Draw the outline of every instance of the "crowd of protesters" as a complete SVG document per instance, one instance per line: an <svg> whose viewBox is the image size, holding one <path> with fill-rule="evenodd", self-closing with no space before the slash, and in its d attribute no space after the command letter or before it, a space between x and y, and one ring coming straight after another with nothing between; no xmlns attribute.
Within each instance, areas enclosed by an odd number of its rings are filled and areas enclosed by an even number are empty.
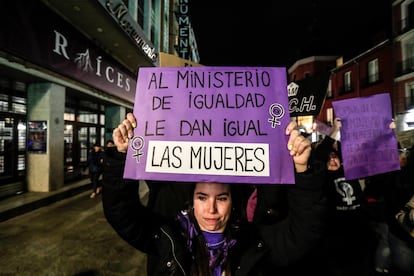
<svg viewBox="0 0 414 276"><path fill-rule="evenodd" d="M324 225L314 224L316 231L322 231L322 238L317 235L309 236L313 246L307 247L305 252L293 262L289 260L277 260L274 269L278 275L292 275L292 273L311 273L330 276L342 275L363 276L379 275L402 276L414 275L414 151L399 147L400 170L393 171L360 179L349 180L345 179L342 155L341 142L335 139L341 127L341 119L335 119L331 135L326 135L323 140L313 145L311 155L313 170L324 170L324 180L321 187L323 198L315 202L323 204L326 211L316 210L315 219L324 221ZM281 225L287 222L291 216L298 216L297 212L306 212L296 206L291 197L295 193L289 185L245 185L237 194L242 200L238 201L239 207L244 206L238 217L243 217L249 223L259 227ZM122 177L123 162L115 162L104 170L104 193L108 191L104 204L106 215L111 224L124 239L139 249L149 253L147 270L152 272L160 268L160 252L166 253L165 244L151 244L151 246L161 246L161 252L149 247L144 241L138 242L131 233L136 228L140 221L133 220L134 212L142 212L139 205L128 205L124 213L120 212L122 195L131 204L133 199L129 196L133 189L122 191L118 182ZM199 188L204 200L208 200L208 192L201 186L194 187L183 183L147 181L150 191L150 198L147 207L155 213L145 213L145 216L156 214L164 219L170 218L188 206L194 206L194 201L199 199L193 195ZM134 119L127 120L127 127L121 124L114 132L114 138L117 149L124 146L132 132ZM232 267L223 266L223 270L218 269L226 258L215 256L214 249L210 249L209 253L222 260L222 263L209 263L214 275L215 270L227 275L225 271L237 271ZM191 246L190 238L186 232L187 246L191 247L187 253L194 258L204 256ZM111 154L113 158L121 160L126 156L114 149ZM231 253L231 240L226 240L225 254ZM188 217L181 217L181 223L189 223ZM201 241L210 240L213 236L204 236ZM227 187L223 187L225 195L229 194ZM157 226L164 232L162 222ZM165 265L173 265L165 258ZM279 243L287 242L280 238Z"/></svg>

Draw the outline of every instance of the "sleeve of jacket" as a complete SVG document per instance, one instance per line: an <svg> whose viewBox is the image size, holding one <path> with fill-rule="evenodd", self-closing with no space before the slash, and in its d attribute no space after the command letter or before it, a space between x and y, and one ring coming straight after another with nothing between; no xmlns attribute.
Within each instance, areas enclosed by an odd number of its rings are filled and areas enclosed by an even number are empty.
<svg viewBox="0 0 414 276"><path fill-rule="evenodd" d="M287 187L288 205L288 216L283 220L270 226L259 226L259 231L265 243L270 249L270 262L276 265L283 266L289 265L296 262L305 256L321 242L325 234L327 222L327 207L326 196L323 189L325 172L323 164L319 162L315 162L312 168L305 172L295 174L296 184Z"/></svg>
<svg viewBox="0 0 414 276"><path fill-rule="evenodd" d="M125 155L115 151L106 154L104 160L103 189L102 199L104 212L106 219L119 236L131 245L141 251L147 253L151 253L152 248L151 243L156 232L162 222L160 217L153 214L151 210L141 204L139 196L139 181L135 180L129 180L123 179L123 175Z"/></svg>

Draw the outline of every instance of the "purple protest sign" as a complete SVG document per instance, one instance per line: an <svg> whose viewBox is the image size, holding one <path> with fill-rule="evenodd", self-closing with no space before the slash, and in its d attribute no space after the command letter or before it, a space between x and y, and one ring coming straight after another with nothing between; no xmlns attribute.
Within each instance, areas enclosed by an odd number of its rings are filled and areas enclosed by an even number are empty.
<svg viewBox="0 0 414 276"><path fill-rule="evenodd" d="M323 122L316 119L315 118L314 122L316 125L316 131L324 135L330 135L332 132L333 127L328 125Z"/></svg>
<svg viewBox="0 0 414 276"><path fill-rule="evenodd" d="M355 98L338 101L332 103L337 117L341 118L342 125L341 130L341 148L343 159L343 163L346 179L355 179L396 170L400 169L397 142L396 136L393 130L389 128L392 118L390 98L388 93L383 93L372 96Z"/></svg>
<svg viewBox="0 0 414 276"><path fill-rule="evenodd" d="M290 121L285 68L227 67L201 67L152 67L139 69L135 99L134 114L138 123L128 149L124 177L130 179L160 180L196 182L250 183L273 183L294 184L293 161L287 149L288 137L285 130Z"/></svg>

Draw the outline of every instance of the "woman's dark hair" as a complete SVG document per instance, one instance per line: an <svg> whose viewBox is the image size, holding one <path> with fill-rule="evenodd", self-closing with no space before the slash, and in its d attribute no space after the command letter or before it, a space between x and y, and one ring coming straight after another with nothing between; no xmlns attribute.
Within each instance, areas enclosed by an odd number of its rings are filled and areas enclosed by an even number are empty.
<svg viewBox="0 0 414 276"><path fill-rule="evenodd" d="M232 211L229 222L230 226L234 227L233 223L234 224L238 224L241 222L247 221L246 216L247 193L246 192L248 189L248 184L236 184L230 183L230 190L232 201ZM189 190L189 203L188 205L189 209L192 209L194 204L193 200L194 198L194 194L196 183L188 183L192 186Z"/></svg>
<svg viewBox="0 0 414 276"><path fill-rule="evenodd" d="M232 200L232 212L224 233L226 237L232 236L233 232L238 230L241 223L246 222L245 210L246 202L244 198L244 192L247 185L245 184L230 184L230 192ZM193 244L193 249L194 259L191 270L191 275L212 275L209 266L209 255L204 236L200 234L197 238L197 242ZM194 194L196 183L191 183L190 194L189 196L190 200L190 205L189 212L190 216L194 222L196 222L194 215L193 208L193 204ZM223 270L230 271L230 259L226 259L228 260L224 266ZM198 233L201 233L201 229L199 227L197 223L194 224L197 229Z"/></svg>

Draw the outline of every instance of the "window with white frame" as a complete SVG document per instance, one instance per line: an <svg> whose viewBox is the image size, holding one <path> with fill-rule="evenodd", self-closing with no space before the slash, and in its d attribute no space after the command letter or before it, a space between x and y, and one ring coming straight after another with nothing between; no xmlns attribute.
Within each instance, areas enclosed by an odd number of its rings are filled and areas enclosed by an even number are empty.
<svg viewBox="0 0 414 276"><path fill-rule="evenodd" d="M332 126L333 122L333 108L327 108L326 110L326 114L327 122L331 124Z"/></svg>
<svg viewBox="0 0 414 276"><path fill-rule="evenodd" d="M344 92L348 92L351 91L352 87L351 78L351 71L347 71L346 73L345 71L344 78Z"/></svg>
<svg viewBox="0 0 414 276"><path fill-rule="evenodd" d="M405 93L405 98L406 108L410 108L414 107L414 82L410 83L409 82L406 86Z"/></svg>
<svg viewBox="0 0 414 276"><path fill-rule="evenodd" d="M369 84L377 82L379 79L379 65L378 58L377 58L368 62L368 82Z"/></svg>
<svg viewBox="0 0 414 276"><path fill-rule="evenodd" d="M326 97L331 98L333 96L332 93L332 83L330 78L329 80L327 90L327 92Z"/></svg>
<svg viewBox="0 0 414 276"><path fill-rule="evenodd" d="M414 41L411 39L404 43L403 53L404 55L404 69L410 69L414 68Z"/></svg>

